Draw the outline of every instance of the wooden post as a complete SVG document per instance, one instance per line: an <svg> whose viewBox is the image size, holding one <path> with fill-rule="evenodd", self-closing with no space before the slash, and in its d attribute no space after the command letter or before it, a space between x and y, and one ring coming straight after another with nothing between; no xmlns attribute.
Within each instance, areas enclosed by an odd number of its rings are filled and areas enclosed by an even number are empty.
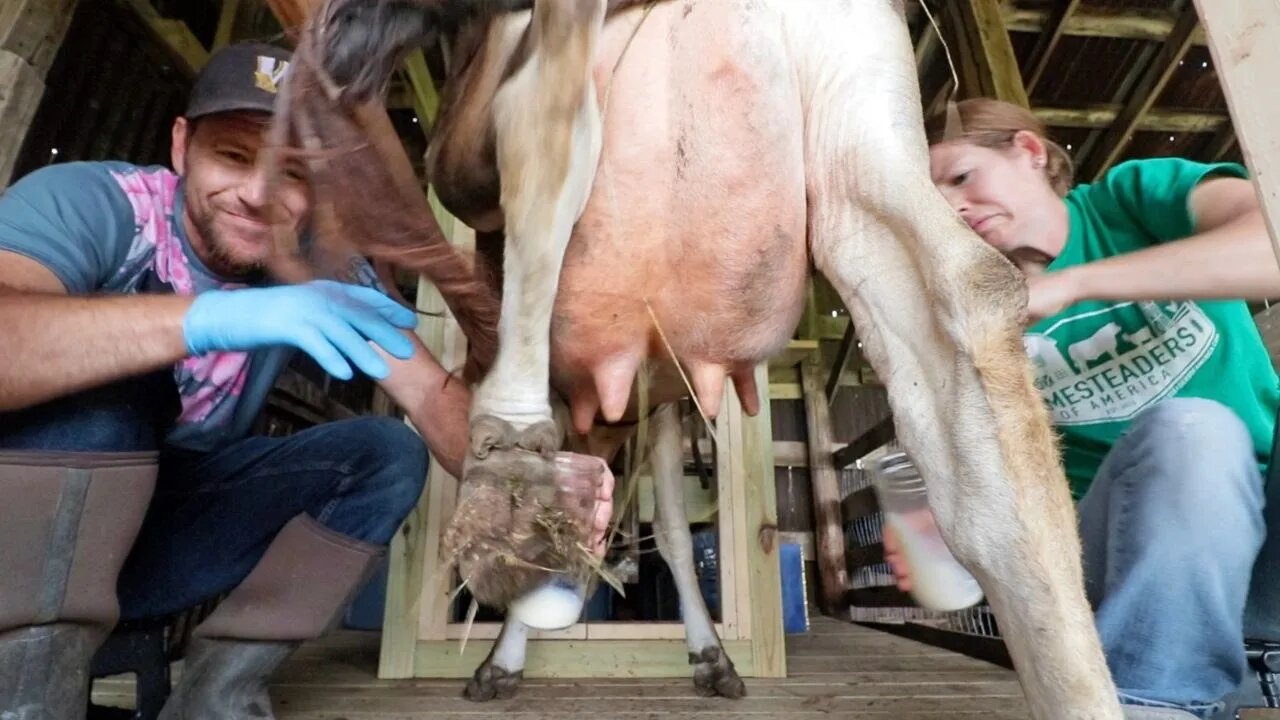
<svg viewBox="0 0 1280 720"><path fill-rule="evenodd" d="M1280 5L1273 0L1237 0L1230 2L1215 0L1195 0L1201 22L1207 32L1210 49L1231 114L1237 139L1260 201L1274 250L1280 263L1280 131L1276 124L1280 103L1276 99L1274 76L1280 65Z"/></svg>
<svg viewBox="0 0 1280 720"><path fill-rule="evenodd" d="M767 393L768 363L762 363L755 368L756 386L761 389L760 410L754 418L746 415L735 392L725 394L731 396L729 419L738 442L735 455L742 468L746 510L748 591L750 595L751 641L755 677L786 677L786 650L782 615L781 576L776 498L776 486L772 446L771 404Z"/></svg>
<svg viewBox="0 0 1280 720"><path fill-rule="evenodd" d="M0 187L7 186L28 129L45 91L45 78L69 26L77 0L5 0L0 6Z"/></svg>
<svg viewBox="0 0 1280 720"><path fill-rule="evenodd" d="M840 506L841 500L838 480L831 455L832 435L829 408L824 389L820 359L815 354L800 364L801 380L808 432L809 467L814 508L815 541L821 593L819 605L826 614L836 616L842 612L849 583L845 554L845 541Z"/></svg>

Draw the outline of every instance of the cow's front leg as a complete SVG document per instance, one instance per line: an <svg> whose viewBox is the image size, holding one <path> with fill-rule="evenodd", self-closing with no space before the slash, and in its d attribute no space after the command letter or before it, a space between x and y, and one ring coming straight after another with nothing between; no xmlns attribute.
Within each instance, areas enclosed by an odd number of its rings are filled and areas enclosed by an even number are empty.
<svg viewBox="0 0 1280 720"><path fill-rule="evenodd" d="M562 439L552 420L549 396L549 328L565 249L590 190L600 152L601 126L590 69L603 17L603 0L542 0L535 5L529 31L530 55L497 92L493 103L495 138L505 230L503 298L499 328L499 350L492 370L477 389L472 405L471 450L465 464L458 511L452 522L446 552L455 553L462 576L479 602L502 608L545 576L545 567L565 568L564 549L573 547L574 537L557 534L551 499L554 494L551 457Z"/></svg>
<svg viewBox="0 0 1280 720"><path fill-rule="evenodd" d="M741 698L747 690L721 643L699 588L695 571L690 530L685 507L679 410L675 403L662 406L653 416L653 440L650 459L653 470L655 501L654 535L661 555L672 573L679 597L691 663L694 667L694 683L699 695Z"/></svg>

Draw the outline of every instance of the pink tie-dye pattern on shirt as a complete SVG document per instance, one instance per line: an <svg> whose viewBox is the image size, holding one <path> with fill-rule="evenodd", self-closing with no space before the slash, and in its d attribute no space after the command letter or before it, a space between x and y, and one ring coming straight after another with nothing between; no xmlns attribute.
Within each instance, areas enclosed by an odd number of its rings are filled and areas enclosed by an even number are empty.
<svg viewBox="0 0 1280 720"><path fill-rule="evenodd" d="M133 208L139 231L128 254L129 259L154 247L153 261L156 274L161 281L167 283L179 294L189 296L196 293L189 262L181 241L172 231L171 222L181 222L173 216L179 177L165 170L153 172L138 170L125 173L112 173ZM203 422L224 400L240 397L247 380L250 356L244 352L213 352L202 356L187 358L179 362L178 377L190 376L200 383L194 392L183 392L181 398L183 408L178 423Z"/></svg>

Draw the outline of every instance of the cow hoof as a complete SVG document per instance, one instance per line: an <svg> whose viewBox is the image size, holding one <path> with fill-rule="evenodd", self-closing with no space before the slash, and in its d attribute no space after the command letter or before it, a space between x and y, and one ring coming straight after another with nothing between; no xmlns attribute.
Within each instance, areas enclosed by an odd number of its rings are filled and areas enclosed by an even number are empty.
<svg viewBox="0 0 1280 720"><path fill-rule="evenodd" d="M699 696L710 697L720 696L736 700L746 694L745 684L737 673L732 662L720 646L712 646L704 649L699 653L690 653L690 663L694 665L694 684Z"/></svg>
<svg viewBox="0 0 1280 720"><path fill-rule="evenodd" d="M511 673L489 662L485 662L477 670L473 676L468 682L464 691L464 697L475 702L483 702L495 699L507 699L513 697L518 689L523 673L522 669Z"/></svg>
<svg viewBox="0 0 1280 720"><path fill-rule="evenodd" d="M560 447L563 441L563 435L558 425L551 421L539 421L519 432L516 441L516 445L523 449L538 453L546 458L550 459Z"/></svg>
<svg viewBox="0 0 1280 720"><path fill-rule="evenodd" d="M489 415L481 415L474 418L470 424L470 452L477 459L486 459L493 449L508 449L514 446L517 440L517 432L511 424L495 416Z"/></svg>

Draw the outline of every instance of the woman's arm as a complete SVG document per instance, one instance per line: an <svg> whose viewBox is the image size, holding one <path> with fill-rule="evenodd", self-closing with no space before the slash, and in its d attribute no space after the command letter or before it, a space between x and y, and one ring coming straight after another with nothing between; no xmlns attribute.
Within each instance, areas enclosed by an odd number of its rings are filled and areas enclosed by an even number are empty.
<svg viewBox="0 0 1280 720"><path fill-rule="evenodd" d="M1199 184L1188 197L1196 221L1195 234L1186 238L1056 272L1029 277L1031 314L1037 318L1049 316L1074 303L1087 300L1131 301L1177 299L1241 299L1258 300L1280 297L1280 268L1251 182L1237 178L1215 178Z"/></svg>

